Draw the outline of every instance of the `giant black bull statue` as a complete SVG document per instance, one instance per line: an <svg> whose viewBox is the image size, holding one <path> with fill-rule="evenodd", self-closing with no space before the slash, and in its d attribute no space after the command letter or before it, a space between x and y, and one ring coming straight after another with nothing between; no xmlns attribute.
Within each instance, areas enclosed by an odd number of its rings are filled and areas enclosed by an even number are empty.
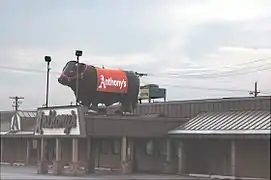
<svg viewBox="0 0 271 180"><path fill-rule="evenodd" d="M89 65L82 63L78 63L75 61L69 61L65 66L62 73L58 79L58 82L63 85L70 87L74 92L76 96L76 81L79 80L79 86L78 101L84 106L86 106L96 111L99 103L109 106L120 101L121 105L121 111L126 112L133 112L137 105L138 101L138 97L140 82L139 78L134 72L130 71L126 71L118 69L110 69L100 68ZM77 65L79 70L77 75Z"/></svg>

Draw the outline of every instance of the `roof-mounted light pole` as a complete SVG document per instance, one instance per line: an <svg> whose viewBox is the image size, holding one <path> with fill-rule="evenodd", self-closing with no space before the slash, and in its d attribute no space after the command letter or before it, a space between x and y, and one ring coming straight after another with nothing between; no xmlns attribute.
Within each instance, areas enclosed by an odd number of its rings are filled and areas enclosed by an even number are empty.
<svg viewBox="0 0 271 180"><path fill-rule="evenodd" d="M77 76L76 81L76 105L79 105L79 79L80 81L79 76L79 57L82 56L83 52L82 50L76 50L75 54L77 58L77 64L76 68L77 66L76 72Z"/></svg>
<svg viewBox="0 0 271 180"><path fill-rule="evenodd" d="M46 64L47 62L47 71L46 86L46 96L45 107L48 107L49 91L49 79L50 67L51 57L50 56L46 56L44 57Z"/></svg>

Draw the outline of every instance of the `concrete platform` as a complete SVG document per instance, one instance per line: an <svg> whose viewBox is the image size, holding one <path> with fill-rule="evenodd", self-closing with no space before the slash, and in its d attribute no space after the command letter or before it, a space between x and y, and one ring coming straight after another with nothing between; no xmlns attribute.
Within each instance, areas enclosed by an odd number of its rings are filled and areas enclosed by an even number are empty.
<svg viewBox="0 0 271 180"><path fill-rule="evenodd" d="M110 179L119 180L172 180L180 180L184 179L188 180L199 179L186 176L170 175L158 175L140 174L126 175L122 175L102 174L101 173L89 175L81 177L60 176L50 175L44 175L36 174L36 168L34 167L18 166L11 166L1 165L1 180L8 179L30 179L52 179L50 180L57 179L64 179L68 180L77 179L101 180L106 180ZM201 179L205 179L207 178L203 178Z"/></svg>

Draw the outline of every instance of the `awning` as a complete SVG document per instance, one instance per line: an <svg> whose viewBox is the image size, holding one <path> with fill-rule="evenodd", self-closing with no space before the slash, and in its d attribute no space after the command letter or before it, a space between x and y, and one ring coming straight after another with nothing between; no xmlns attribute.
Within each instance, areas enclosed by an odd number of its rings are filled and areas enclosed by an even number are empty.
<svg viewBox="0 0 271 180"><path fill-rule="evenodd" d="M169 132L170 135L271 135L271 116L269 111L230 111L228 112L208 112L202 113L193 118L186 123L177 128L170 131Z"/></svg>
<svg viewBox="0 0 271 180"><path fill-rule="evenodd" d="M123 136L132 137L161 137L166 136L169 130L178 127L188 120L179 118L159 117L139 116L86 116L86 127L88 135L96 137L119 137Z"/></svg>
<svg viewBox="0 0 271 180"><path fill-rule="evenodd" d="M17 131L11 132L13 131L10 131L6 132L0 132L0 136L3 137L29 137L34 135L34 131Z"/></svg>

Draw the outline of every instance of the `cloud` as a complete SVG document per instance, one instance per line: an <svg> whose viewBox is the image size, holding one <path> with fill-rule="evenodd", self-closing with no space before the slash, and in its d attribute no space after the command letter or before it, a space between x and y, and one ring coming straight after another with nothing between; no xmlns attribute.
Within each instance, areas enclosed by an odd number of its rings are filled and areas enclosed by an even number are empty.
<svg viewBox="0 0 271 180"><path fill-rule="evenodd" d="M200 61L197 61L197 67L190 66L190 68L186 66L178 68L178 66L169 66L172 68L166 69L161 73L166 74L173 74L171 79L164 75L159 80L154 77L150 77L146 80L150 82L155 82L165 87L168 87L169 93L169 98L173 99L181 96L185 99L193 99L209 97L230 96L244 96L248 95L248 91L253 90L253 83L257 80L263 96L271 93L271 86L270 82L271 72L271 65L270 61L271 57L271 49L257 49L257 50L249 48L233 47L219 47L217 50L203 56ZM221 90L211 90L214 88L223 89ZM176 94L178 88L181 94ZM203 92L202 88L207 90ZM164 79L164 84L161 79ZM232 90L234 91L227 91Z"/></svg>
<svg viewBox="0 0 271 180"><path fill-rule="evenodd" d="M237 67L241 65L244 67L248 67L252 64L256 65L255 64L255 63L250 63L249 65L249 62L253 62L255 61L257 66L269 64L271 65L270 61L271 55L271 48L267 49L255 49L251 48L233 47L220 47L215 52L205 55L206 59L202 62L207 66L213 67L219 70L226 66L229 68L232 68ZM234 61L230 60L234 58Z"/></svg>
<svg viewBox="0 0 271 180"><path fill-rule="evenodd" d="M190 21L200 21L198 20L206 21L210 20L211 21L222 21L220 20L229 21L238 21L249 20L251 19L264 17L267 13L270 13L268 8L267 7L262 5L262 3L258 3L257 1L246 1L246 3L239 1L228 0L229 1L208 1L206 2L208 3L195 5L195 4L192 5L187 7L181 11L179 11L177 7L175 11L173 10L172 12L181 18L184 17L188 19Z"/></svg>

